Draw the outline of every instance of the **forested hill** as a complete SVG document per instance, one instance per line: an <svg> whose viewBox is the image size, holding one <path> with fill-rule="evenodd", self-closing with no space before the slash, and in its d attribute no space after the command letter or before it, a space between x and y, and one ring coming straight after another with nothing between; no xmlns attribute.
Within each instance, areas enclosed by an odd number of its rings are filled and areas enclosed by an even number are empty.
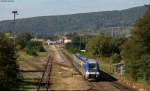
<svg viewBox="0 0 150 91"><path fill-rule="evenodd" d="M119 27L123 27L121 26L128 27L129 27L133 25L136 20L144 14L145 8L146 7L142 6L140 7L136 7L128 9L117 11L111 11L97 12L85 13L69 15L50 16L34 17L33 18L19 19L16 21L16 25L15 32L31 32L36 33L34 32L40 33L44 33L48 34L60 32L65 32L84 31L101 31L102 28ZM0 24L0 31L14 31L13 29L13 25L12 21L1 21Z"/></svg>

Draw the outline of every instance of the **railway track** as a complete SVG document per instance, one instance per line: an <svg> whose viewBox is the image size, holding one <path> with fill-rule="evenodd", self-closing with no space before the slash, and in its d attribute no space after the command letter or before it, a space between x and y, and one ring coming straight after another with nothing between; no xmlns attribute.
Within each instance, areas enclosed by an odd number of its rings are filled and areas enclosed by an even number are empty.
<svg viewBox="0 0 150 91"><path fill-rule="evenodd" d="M111 84L115 87L121 90L122 91L136 91L136 90L128 86L125 86L125 85L121 83L116 81L117 82L112 82Z"/></svg>
<svg viewBox="0 0 150 91"><path fill-rule="evenodd" d="M41 78L38 83L37 90L38 91L44 90L47 91L49 90L50 81L51 77L52 66L53 58L50 56L49 56L45 67Z"/></svg>
<svg viewBox="0 0 150 91"><path fill-rule="evenodd" d="M105 82L107 83L99 82L89 82L89 85L91 85L91 88L88 90L96 90L109 91L138 91L134 89L121 83L117 81L113 81L115 82ZM107 84L107 85L106 86L106 84Z"/></svg>
<svg viewBox="0 0 150 91"><path fill-rule="evenodd" d="M87 90L93 90L93 91L97 90L108 91L136 91L136 90L128 86L123 84L116 80L112 81L114 80L108 80L100 81L102 80L94 82L90 81L92 82L86 80L85 78L85 80L88 84L90 88ZM68 60L73 60L72 57L62 50L60 50ZM76 66L73 61L70 61L70 62L76 71L81 75L82 75L82 74ZM109 77L108 79L110 79ZM84 80L84 77L83 78Z"/></svg>

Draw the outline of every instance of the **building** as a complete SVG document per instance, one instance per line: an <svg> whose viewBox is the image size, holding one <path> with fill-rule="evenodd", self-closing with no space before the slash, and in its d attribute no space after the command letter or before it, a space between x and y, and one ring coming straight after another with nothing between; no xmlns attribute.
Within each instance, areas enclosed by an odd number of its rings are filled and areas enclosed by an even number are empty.
<svg viewBox="0 0 150 91"><path fill-rule="evenodd" d="M63 40L64 44L66 44L72 42L72 40L67 38L68 37L64 37Z"/></svg>

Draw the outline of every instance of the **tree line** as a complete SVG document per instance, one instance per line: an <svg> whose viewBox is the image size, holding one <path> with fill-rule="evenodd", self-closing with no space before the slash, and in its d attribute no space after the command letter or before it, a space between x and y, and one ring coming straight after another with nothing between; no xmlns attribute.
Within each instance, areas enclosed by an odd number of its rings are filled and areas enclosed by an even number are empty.
<svg viewBox="0 0 150 91"><path fill-rule="evenodd" d="M14 42L13 40L6 36L4 35L6 34L0 33L0 90L3 91L16 91L19 87L19 81L20 83L19 79L20 79L19 67L17 63L17 57L18 59L17 52L17 51L15 47Z"/></svg>

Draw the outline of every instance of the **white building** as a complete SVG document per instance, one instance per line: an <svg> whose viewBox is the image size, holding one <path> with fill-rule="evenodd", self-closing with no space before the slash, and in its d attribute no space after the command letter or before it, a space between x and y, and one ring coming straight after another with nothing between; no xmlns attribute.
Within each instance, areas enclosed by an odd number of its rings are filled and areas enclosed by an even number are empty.
<svg viewBox="0 0 150 91"><path fill-rule="evenodd" d="M55 44L55 42L50 40L48 40L46 41L47 45L51 45Z"/></svg>
<svg viewBox="0 0 150 91"><path fill-rule="evenodd" d="M64 39L64 43L66 44L67 43L73 42L69 39Z"/></svg>
<svg viewBox="0 0 150 91"><path fill-rule="evenodd" d="M64 44L72 42L72 40L67 38L68 37L64 37Z"/></svg>

